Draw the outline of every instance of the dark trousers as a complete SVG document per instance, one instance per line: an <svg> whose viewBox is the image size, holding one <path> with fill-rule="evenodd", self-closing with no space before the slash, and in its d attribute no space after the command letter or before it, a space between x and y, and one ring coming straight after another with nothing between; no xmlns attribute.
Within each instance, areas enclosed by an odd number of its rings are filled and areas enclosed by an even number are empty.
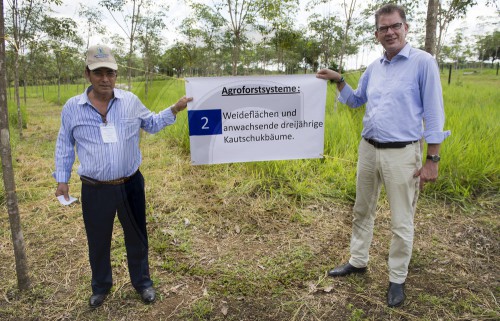
<svg viewBox="0 0 500 321"><path fill-rule="evenodd" d="M113 225L116 213L123 228L129 272L132 284L136 290L140 291L152 285L149 273L148 254L148 241L146 228L144 178L139 171L125 183L118 185L90 185L83 183L81 197L83 216L87 236L89 251L89 257L92 273L92 279L91 283L93 294L107 294L112 286L112 273L110 257L110 253Z"/></svg>

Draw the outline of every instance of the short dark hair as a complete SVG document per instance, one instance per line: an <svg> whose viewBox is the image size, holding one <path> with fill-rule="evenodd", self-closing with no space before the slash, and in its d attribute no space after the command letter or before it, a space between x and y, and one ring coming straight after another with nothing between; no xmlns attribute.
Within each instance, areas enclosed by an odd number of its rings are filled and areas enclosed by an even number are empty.
<svg viewBox="0 0 500 321"><path fill-rule="evenodd" d="M405 9L402 7L395 4L390 3L385 5L384 5L375 12L375 25L377 30L378 28L378 21L380 16L382 15L386 15L391 14L394 12L398 12L404 23L406 24L406 18Z"/></svg>

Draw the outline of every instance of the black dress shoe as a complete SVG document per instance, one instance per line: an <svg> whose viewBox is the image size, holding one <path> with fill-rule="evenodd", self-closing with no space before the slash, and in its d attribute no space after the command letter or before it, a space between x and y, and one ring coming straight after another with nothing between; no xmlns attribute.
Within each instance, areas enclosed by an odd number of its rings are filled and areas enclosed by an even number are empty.
<svg viewBox="0 0 500 321"><path fill-rule="evenodd" d="M390 282L387 294L387 301L388 307L397 307L401 306L404 302L405 298L406 298L404 290L405 285L404 283L400 284Z"/></svg>
<svg viewBox="0 0 500 321"><path fill-rule="evenodd" d="M359 268L355 267L349 263L346 263L346 264L336 267L328 272L328 275L332 277L343 276L345 276L354 273L365 273L367 269L366 267Z"/></svg>
<svg viewBox="0 0 500 321"><path fill-rule="evenodd" d="M147 304L154 302L156 298L156 294L154 289L153 287L149 287L139 292L140 295L143 302Z"/></svg>
<svg viewBox="0 0 500 321"><path fill-rule="evenodd" d="M90 298L89 300L89 304L91 308L96 308L102 305L107 296L107 294L93 294Z"/></svg>

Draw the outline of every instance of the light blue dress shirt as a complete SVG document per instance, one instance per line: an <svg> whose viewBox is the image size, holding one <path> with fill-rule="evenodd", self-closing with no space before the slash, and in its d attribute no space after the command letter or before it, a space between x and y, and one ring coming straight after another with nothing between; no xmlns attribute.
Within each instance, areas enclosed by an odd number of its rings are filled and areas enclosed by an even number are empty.
<svg viewBox="0 0 500 321"><path fill-rule="evenodd" d="M420 140L423 136L428 144L439 144L450 135L450 131L443 131L445 118L441 84L438 66L434 58L426 52L412 47L407 43L404 48L390 61L384 56L370 64L359 80L358 88L354 91L347 83L339 95L339 101L351 107L356 108L366 103L366 110L363 119L362 137L381 142L403 142Z"/></svg>
<svg viewBox="0 0 500 321"><path fill-rule="evenodd" d="M70 98L63 108L61 116L61 125L56 143L55 158L55 171L53 175L57 182L67 183L70 178L73 164L75 160L75 146L80 163L77 173L97 180L104 181L130 176L137 171L141 163L142 158L139 146L140 130L142 129L149 133L155 133L175 122L176 118L169 107L157 114L152 112L145 107L136 95L130 92L114 88L114 101L110 101L106 117L108 124L114 124L117 138L117 143L104 143L99 126L104 123L101 116L91 104L87 94L91 88L90 86L83 94Z"/></svg>

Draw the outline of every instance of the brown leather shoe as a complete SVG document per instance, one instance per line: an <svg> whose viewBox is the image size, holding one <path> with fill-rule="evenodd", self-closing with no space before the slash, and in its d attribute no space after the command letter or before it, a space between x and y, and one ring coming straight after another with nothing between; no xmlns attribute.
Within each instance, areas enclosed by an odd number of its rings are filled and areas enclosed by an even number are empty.
<svg viewBox="0 0 500 321"><path fill-rule="evenodd" d="M96 308L102 305L105 300L107 296L107 294L94 294L90 297L89 302L89 306L92 308Z"/></svg>
<svg viewBox="0 0 500 321"><path fill-rule="evenodd" d="M404 291L405 283L399 284L391 282L390 281L387 296L387 303L388 307L398 307L402 305L403 304L406 297Z"/></svg>
<svg viewBox="0 0 500 321"><path fill-rule="evenodd" d="M149 287L139 292L140 295L143 302L147 304L149 304L155 301L156 297L156 295L155 291L153 287Z"/></svg>
<svg viewBox="0 0 500 321"><path fill-rule="evenodd" d="M328 276L334 277L345 276L354 273L365 273L367 269L366 267L359 268L355 267L349 263L346 263L346 264L336 267L328 272Z"/></svg>

